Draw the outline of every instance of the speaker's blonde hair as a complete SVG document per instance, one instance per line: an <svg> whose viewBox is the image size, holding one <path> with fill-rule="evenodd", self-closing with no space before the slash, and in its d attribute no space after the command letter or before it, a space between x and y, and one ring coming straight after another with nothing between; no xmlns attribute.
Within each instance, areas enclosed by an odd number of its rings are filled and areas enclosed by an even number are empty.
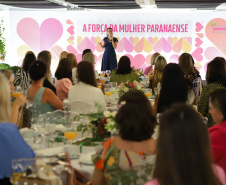
<svg viewBox="0 0 226 185"><path fill-rule="evenodd" d="M9 82L5 76L3 75L5 74L0 73L0 88L1 86L0 91L0 122L10 122L11 120L11 110L10 97L11 99L10 93L10 89Z"/></svg>

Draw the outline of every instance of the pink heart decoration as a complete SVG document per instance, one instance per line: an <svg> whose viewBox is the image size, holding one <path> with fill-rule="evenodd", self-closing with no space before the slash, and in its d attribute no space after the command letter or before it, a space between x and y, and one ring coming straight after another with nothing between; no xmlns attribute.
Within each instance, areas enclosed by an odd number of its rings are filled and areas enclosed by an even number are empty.
<svg viewBox="0 0 226 185"><path fill-rule="evenodd" d="M17 25L17 32L19 36L31 49L33 51L36 53L39 53L40 51L40 32L39 25L34 19L30 18L25 18L21 20L20 20L18 24Z"/></svg>
<svg viewBox="0 0 226 185"><path fill-rule="evenodd" d="M140 68L145 62L145 57L141 54L136 55L133 59L133 56L129 54L127 54L125 55L129 57L131 62L131 66L134 66L136 68Z"/></svg>
<svg viewBox="0 0 226 185"><path fill-rule="evenodd" d="M150 37L149 36L148 40L153 46L153 39L154 38Z"/></svg>
<svg viewBox="0 0 226 185"><path fill-rule="evenodd" d="M49 50L61 37L63 33L63 27L59 20L53 18L49 18L49 19L44 20L42 24L41 23L40 32L40 49L43 50Z"/></svg>
<svg viewBox="0 0 226 185"><path fill-rule="evenodd" d="M203 29L203 25L201 23L197 22L196 25L196 30L194 31L199 32Z"/></svg>
<svg viewBox="0 0 226 185"><path fill-rule="evenodd" d="M143 38L141 39L140 39L134 47L134 49L137 53L141 53L143 51L144 45L144 38Z"/></svg>
<svg viewBox="0 0 226 185"><path fill-rule="evenodd" d="M90 38L92 39L90 39L93 44L96 45L96 39L93 35L93 37Z"/></svg>
<svg viewBox="0 0 226 185"><path fill-rule="evenodd" d="M76 55L77 63L78 63L82 61L82 55L83 54L79 53Z"/></svg>
<svg viewBox="0 0 226 185"><path fill-rule="evenodd" d="M198 61L202 61L203 60L203 56L201 54L203 53L203 49L199 47L200 48L198 48L191 54L194 58L194 59Z"/></svg>
<svg viewBox="0 0 226 185"><path fill-rule="evenodd" d="M36 53L37 53L43 50L49 50L61 37L63 33L63 27L62 25L57 19L51 18L44 20L40 27L40 29L38 24L34 19L30 18L23 18L17 25L17 32L20 38Z"/></svg>
<svg viewBox="0 0 226 185"><path fill-rule="evenodd" d="M192 46L192 37L189 37L185 39L188 41Z"/></svg>
<svg viewBox="0 0 226 185"><path fill-rule="evenodd" d="M167 53L170 53L168 52L172 51L172 45L170 44L169 43L165 38L161 38L154 46L153 48L155 52L161 52L162 50Z"/></svg>
<svg viewBox="0 0 226 185"><path fill-rule="evenodd" d="M124 39L121 39L117 46L116 51L121 53L121 52L125 51L124 50L128 53L132 52L134 48L132 43L125 37L122 38Z"/></svg>
<svg viewBox="0 0 226 185"><path fill-rule="evenodd" d="M132 44L134 45L134 38L132 37L130 37L129 40L131 43Z"/></svg>
<svg viewBox="0 0 226 185"><path fill-rule="evenodd" d="M204 53L206 58L211 61L212 60L217 56L222 57L226 57L215 47L208 47L205 51Z"/></svg>
<svg viewBox="0 0 226 185"><path fill-rule="evenodd" d="M95 51L95 46L88 37L85 37L77 46L78 51L83 52L83 50L88 48L92 50L93 51Z"/></svg>
<svg viewBox="0 0 226 185"><path fill-rule="evenodd" d="M53 59L55 59L59 60L60 54L63 50L60 46L55 46L57 45L53 46L50 50L51 55Z"/></svg>
<svg viewBox="0 0 226 185"><path fill-rule="evenodd" d="M104 47L103 49L98 43L95 48L97 50L95 51L102 52L104 51ZM117 47L118 47L118 46L117 45Z"/></svg>
<svg viewBox="0 0 226 185"><path fill-rule="evenodd" d="M175 53L179 53L182 49L182 38L180 38L173 46L173 50Z"/></svg>
<svg viewBox="0 0 226 185"><path fill-rule="evenodd" d="M173 44L173 40L172 37L168 37L167 40L171 45Z"/></svg>
<svg viewBox="0 0 226 185"><path fill-rule="evenodd" d="M204 69L206 73L207 71L207 66L210 61L206 62L204 65Z"/></svg>
<svg viewBox="0 0 226 185"><path fill-rule="evenodd" d="M196 33L196 34L199 38L203 38L204 36L204 34L202 33Z"/></svg>
<svg viewBox="0 0 226 185"><path fill-rule="evenodd" d="M72 21L68 19L66 22L68 24L73 24L73 22Z"/></svg>
<svg viewBox="0 0 226 185"><path fill-rule="evenodd" d="M150 55L147 55L145 60L147 65L149 66L150 65L150 61L152 56L152 54L148 54Z"/></svg>
<svg viewBox="0 0 226 185"><path fill-rule="evenodd" d="M213 30L214 26L212 26L209 24L213 22L216 23L216 26L220 26L220 25L225 27L226 25L226 21L224 19L218 18L216 18L208 22L206 26L205 31L207 38L222 52L226 57L226 47L225 43L226 39L226 33L225 31L219 32L214 32Z"/></svg>
<svg viewBox="0 0 226 185"><path fill-rule="evenodd" d="M169 62L171 63L175 63L178 64L179 55L175 54L173 55L169 58Z"/></svg>
<svg viewBox="0 0 226 185"><path fill-rule="evenodd" d="M67 50L69 53L73 53L75 56L78 52L73 46L69 45L67 46ZM77 58L77 60L78 60L78 59Z"/></svg>
<svg viewBox="0 0 226 185"><path fill-rule="evenodd" d="M195 40L196 42L195 46L198 47L202 45L203 43L203 42L200 38L196 38Z"/></svg>
<svg viewBox="0 0 226 185"><path fill-rule="evenodd" d="M149 66L145 63L140 67L143 71L147 68L145 67L147 67Z"/></svg>
<svg viewBox="0 0 226 185"><path fill-rule="evenodd" d="M74 26L70 26L67 30L68 31L70 35L74 35Z"/></svg>

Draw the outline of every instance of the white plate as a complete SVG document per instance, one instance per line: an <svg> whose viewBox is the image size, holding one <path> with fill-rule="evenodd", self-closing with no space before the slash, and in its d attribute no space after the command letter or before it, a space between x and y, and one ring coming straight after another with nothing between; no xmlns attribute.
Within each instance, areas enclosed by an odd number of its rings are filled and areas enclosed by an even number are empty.
<svg viewBox="0 0 226 185"><path fill-rule="evenodd" d="M63 152L59 154L58 157L64 159L66 159L65 154L64 152ZM77 156L79 155L75 154L74 155L69 158L71 159L75 159L79 157Z"/></svg>

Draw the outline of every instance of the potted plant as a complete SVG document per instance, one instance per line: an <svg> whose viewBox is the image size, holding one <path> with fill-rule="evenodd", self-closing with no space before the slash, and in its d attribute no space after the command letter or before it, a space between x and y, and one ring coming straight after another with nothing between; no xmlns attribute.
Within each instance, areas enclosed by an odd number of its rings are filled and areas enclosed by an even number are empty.
<svg viewBox="0 0 226 185"><path fill-rule="evenodd" d="M4 61L5 60L6 52L5 48L6 46L5 41L7 40L3 37L3 33L5 30L4 25L3 27L4 22L3 17L0 22L0 60Z"/></svg>

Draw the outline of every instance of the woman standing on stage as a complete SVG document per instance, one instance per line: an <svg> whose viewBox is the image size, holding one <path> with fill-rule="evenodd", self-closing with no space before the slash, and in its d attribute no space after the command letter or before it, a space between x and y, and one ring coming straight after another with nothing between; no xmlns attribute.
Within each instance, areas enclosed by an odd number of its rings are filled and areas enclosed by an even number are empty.
<svg viewBox="0 0 226 185"><path fill-rule="evenodd" d="M102 64L101 71L111 70L111 71L117 67L117 62L115 50L117 46L118 40L117 38L113 37L113 32L112 28L108 28L107 31L107 37L104 38L104 43L103 45L100 41L99 43L102 48L106 48L105 49L102 60Z"/></svg>

